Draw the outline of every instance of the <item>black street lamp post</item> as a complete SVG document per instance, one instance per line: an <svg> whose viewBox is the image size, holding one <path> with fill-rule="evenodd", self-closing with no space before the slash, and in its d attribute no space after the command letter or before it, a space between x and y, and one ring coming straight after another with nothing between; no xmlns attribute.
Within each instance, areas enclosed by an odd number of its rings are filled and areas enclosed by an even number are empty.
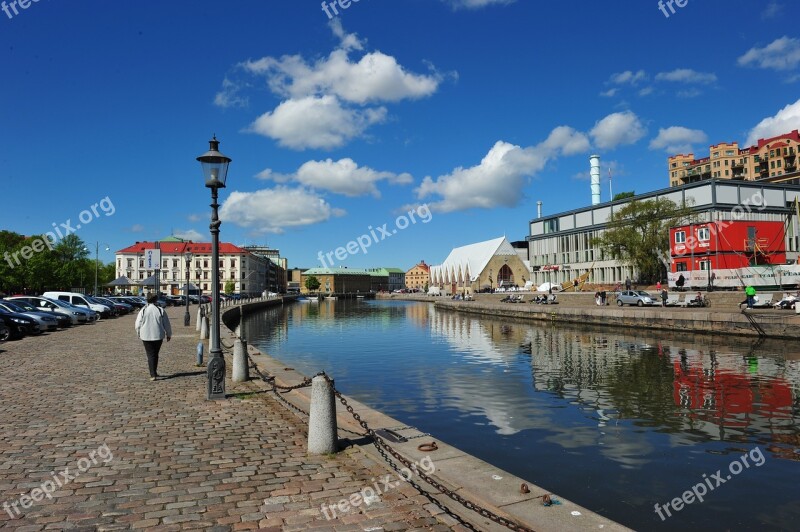
<svg viewBox="0 0 800 532"><path fill-rule="evenodd" d="M189 326L190 324L189 299L190 271L190 264L192 257L192 253L187 251L185 254L186 272L186 287L185 292L186 302L186 308L184 318L184 326Z"/></svg>
<svg viewBox="0 0 800 532"><path fill-rule="evenodd" d="M196 158L201 164L205 180L205 186L211 189L212 199L212 214L210 228L212 239L212 320L210 331L210 357L207 372L207 400L225 399L225 363L220 345L220 319L219 298L220 294L219 279L219 235L221 222L218 216L218 189L225 188L228 169L231 159L219 152L219 141L214 137L209 142L209 151Z"/></svg>

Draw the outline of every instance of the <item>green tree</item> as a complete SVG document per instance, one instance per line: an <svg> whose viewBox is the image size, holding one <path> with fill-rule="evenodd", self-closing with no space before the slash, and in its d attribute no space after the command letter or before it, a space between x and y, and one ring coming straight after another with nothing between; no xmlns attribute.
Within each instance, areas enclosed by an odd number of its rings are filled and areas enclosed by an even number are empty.
<svg viewBox="0 0 800 532"><path fill-rule="evenodd" d="M622 192L615 194L612 201L620 200L622 199L631 198L635 196L635 191L629 191L627 192Z"/></svg>
<svg viewBox="0 0 800 532"><path fill-rule="evenodd" d="M235 282L230 280L225 283L224 288L224 293L228 294L232 294L235 290Z"/></svg>
<svg viewBox="0 0 800 532"><path fill-rule="evenodd" d="M662 279L665 274L665 268L661 260L662 256L669 255L669 227L689 222L693 217L690 208L684 204L680 206L665 198L642 201L633 201L616 211L609 217L606 229L601 236L592 239L592 245L598 246L604 253L639 271L640 280L651 282Z"/></svg>
<svg viewBox="0 0 800 532"><path fill-rule="evenodd" d="M304 283L307 290L311 292L318 290L321 285L320 281L314 276L310 276L306 278L305 283Z"/></svg>

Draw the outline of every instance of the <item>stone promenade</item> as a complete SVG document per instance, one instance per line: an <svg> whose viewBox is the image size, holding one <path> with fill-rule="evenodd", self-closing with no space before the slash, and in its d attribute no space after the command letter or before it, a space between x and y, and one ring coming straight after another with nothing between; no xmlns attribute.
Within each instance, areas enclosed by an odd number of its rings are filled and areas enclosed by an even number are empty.
<svg viewBox="0 0 800 532"><path fill-rule="evenodd" d="M327 520L320 506L339 503L390 471L356 447L332 456L306 457L304 424L271 396L259 380L233 386L228 379L228 400L207 402L205 370L194 366L197 338L192 307L192 327L183 327L183 309L168 309L175 335L162 349L159 370L163 380L149 381L146 358L133 328L134 314L0 345L0 505L0 527L19 531L48 530L196 529L219 530L434 530L463 529L407 484L381 495L382 500ZM230 373L230 356L225 354Z"/></svg>

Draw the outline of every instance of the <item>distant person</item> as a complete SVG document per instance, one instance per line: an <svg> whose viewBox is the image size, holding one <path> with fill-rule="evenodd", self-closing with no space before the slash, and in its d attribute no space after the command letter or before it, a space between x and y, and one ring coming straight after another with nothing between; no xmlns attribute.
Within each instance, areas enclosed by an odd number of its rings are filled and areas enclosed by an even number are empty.
<svg viewBox="0 0 800 532"><path fill-rule="evenodd" d="M576 292L578 291L578 287L579 283L578 279L574 279L573 283L574 291Z"/></svg>
<svg viewBox="0 0 800 532"><path fill-rule="evenodd" d="M625 281L625 289L628 291L632 290L631 289L631 281L629 277L627 277Z"/></svg>
<svg viewBox="0 0 800 532"><path fill-rule="evenodd" d="M656 284L656 290L657 292L661 292L662 288L662 285L660 279Z"/></svg>
<svg viewBox="0 0 800 532"><path fill-rule="evenodd" d="M666 307L667 305L668 295L668 291L665 287L661 291L662 307Z"/></svg>
<svg viewBox="0 0 800 532"><path fill-rule="evenodd" d="M172 334L170 322L168 317L164 311L157 304L158 297L155 293L151 293L147 299L147 305L141 309L137 316L135 324L135 328L139 337L143 343L147 357L150 376L150 381L156 381L159 377L157 370L159 353L164 337L169 343Z"/></svg>
<svg viewBox="0 0 800 532"><path fill-rule="evenodd" d="M752 309L755 303L756 289L752 285L748 285L745 290L747 308Z"/></svg>
<svg viewBox="0 0 800 532"><path fill-rule="evenodd" d="M680 292L682 290L685 284L685 278L683 274L680 274L680 275L676 281L676 286Z"/></svg>

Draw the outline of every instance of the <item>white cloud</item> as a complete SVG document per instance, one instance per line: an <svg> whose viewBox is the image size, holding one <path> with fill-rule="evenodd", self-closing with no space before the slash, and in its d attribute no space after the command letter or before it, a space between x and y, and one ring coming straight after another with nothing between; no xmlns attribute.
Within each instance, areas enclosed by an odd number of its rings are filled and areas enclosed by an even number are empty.
<svg viewBox="0 0 800 532"><path fill-rule="evenodd" d="M667 128L660 128L657 137L651 140L649 147L652 150L663 150L670 154L685 153L693 152L693 144L708 142L708 136L701 130L694 130L679 126L672 126Z"/></svg>
<svg viewBox="0 0 800 532"><path fill-rule="evenodd" d="M345 214L343 210L334 208L320 196L310 191L300 188L292 188L280 186L271 189L265 189L253 192L232 192L220 209L220 217L222 221L253 229L255 233L281 233L288 227L298 227L323 222L334 216L341 216Z"/></svg>
<svg viewBox="0 0 800 532"><path fill-rule="evenodd" d="M693 98L701 95L702 91L694 87L678 91L676 95L680 98Z"/></svg>
<svg viewBox="0 0 800 532"><path fill-rule="evenodd" d="M589 142L585 135L565 125L554 129L545 141L535 146L523 148L503 141L496 142L479 164L470 168L457 167L449 174L437 177L435 181L428 175L415 191L419 200L432 196L439 196L442 200L429 204L432 209L447 212L476 208L512 207L518 204L524 197L523 191L524 179L542 170L548 161L560 155L572 155L589 149Z"/></svg>
<svg viewBox="0 0 800 532"><path fill-rule="evenodd" d="M663 81L683 83L704 84L711 84L717 82L717 76L712 73L708 73L698 72L694 70L685 68L681 68L666 72L659 73L655 76L656 81Z"/></svg>
<svg viewBox="0 0 800 532"><path fill-rule="evenodd" d="M600 93L600 96L605 97L612 97L616 95L619 91L619 88L615 87Z"/></svg>
<svg viewBox="0 0 800 532"><path fill-rule="evenodd" d="M191 214L187 216L187 219L191 222L195 223L200 221L208 217L197 214Z"/></svg>
<svg viewBox="0 0 800 532"><path fill-rule="evenodd" d="M612 74L612 75L607 83L618 85L622 85L629 84L634 86L647 79L647 74L643 69L636 72L629 70L619 73Z"/></svg>
<svg viewBox="0 0 800 532"><path fill-rule="evenodd" d="M429 74L412 73L399 64L395 58L379 51L363 53L365 44L354 34L345 33L338 18L330 23L331 30L339 40L339 45L328 56L315 61L308 61L300 55L288 55L278 58L269 56L240 63L239 70L249 75L264 78L268 88L283 100L274 110L263 113L251 126L249 130L277 140L283 146L300 150L308 148L333 149L363 135L370 126L384 121L388 110L379 103L425 98L435 93L444 78L432 65L428 65ZM244 84L226 79L215 100L217 106L226 107L246 104L246 99L238 94ZM350 59L355 52L362 52L360 58Z"/></svg>
<svg viewBox="0 0 800 532"><path fill-rule="evenodd" d="M589 133L593 139L596 146L601 149L612 149L618 146L632 144L636 142L646 135L646 129L638 117L632 111L625 111L611 114L596 123L593 129Z"/></svg>
<svg viewBox="0 0 800 532"><path fill-rule="evenodd" d="M785 36L774 41L765 47L761 48L754 47L737 59L740 66L755 66L766 69L783 70L794 70L800 63L800 39L792 38Z"/></svg>
<svg viewBox="0 0 800 532"><path fill-rule="evenodd" d="M477 9L492 5L512 4L517 0L444 0L449 4L456 9Z"/></svg>
<svg viewBox="0 0 800 532"><path fill-rule="evenodd" d="M773 116L765 118L754 127L748 134L746 145L755 145L759 139L774 137L800 128L800 100L786 106Z"/></svg>
<svg viewBox="0 0 800 532"><path fill-rule="evenodd" d="M269 57L243 64L245 71L265 76L271 91L285 98L300 98L318 95L334 95L342 101L360 104L379 102L390 102L427 97L435 93L441 80L440 75L419 75L406 72L397 62L395 58L379 52L365 54L358 62L350 62L348 49L336 49L325 59L310 66L301 56L285 56L279 59Z"/></svg>
<svg viewBox="0 0 800 532"><path fill-rule="evenodd" d="M408 184L413 182L412 176L407 173L398 174L386 171L378 171L365 166L360 167L351 158L344 158L334 162L331 158L321 161L309 161L305 163L293 174L277 174L268 169L260 173L258 177L279 182L293 181L312 188L321 189L351 197L369 195L380 198L380 192L376 185L380 181L386 181L393 184Z"/></svg>
<svg viewBox="0 0 800 532"><path fill-rule="evenodd" d="M173 231L173 235L179 238L186 240L190 240L196 242L202 242L209 241L210 237L209 235L204 235L193 229L188 230L177 230Z"/></svg>
<svg viewBox="0 0 800 532"><path fill-rule="evenodd" d="M760 15L763 20L768 20L777 17L783 10L783 6L775 1L771 1Z"/></svg>
<svg viewBox="0 0 800 532"><path fill-rule="evenodd" d="M215 95L214 104L222 108L241 107L246 107L248 104L248 99L239 95L240 90L242 89L241 85L230 80L226 77L223 81L222 86L222 90Z"/></svg>
<svg viewBox="0 0 800 532"><path fill-rule="evenodd" d="M131 232L141 232L145 229L143 225L139 224L135 224L128 229Z"/></svg>
<svg viewBox="0 0 800 532"><path fill-rule="evenodd" d="M283 146L300 150L308 148L332 149L343 145L353 138L359 136L370 126L385 121L387 112L384 107L370 108L362 110L343 107L335 96L328 96L318 97L312 96L296 100L292 99L282 102L274 111L263 114L251 124L250 130L276 140Z"/></svg>
<svg viewBox="0 0 800 532"><path fill-rule="evenodd" d="M654 88L650 86L642 88L639 92L638 91L639 96L643 97L651 94L654 92Z"/></svg>

